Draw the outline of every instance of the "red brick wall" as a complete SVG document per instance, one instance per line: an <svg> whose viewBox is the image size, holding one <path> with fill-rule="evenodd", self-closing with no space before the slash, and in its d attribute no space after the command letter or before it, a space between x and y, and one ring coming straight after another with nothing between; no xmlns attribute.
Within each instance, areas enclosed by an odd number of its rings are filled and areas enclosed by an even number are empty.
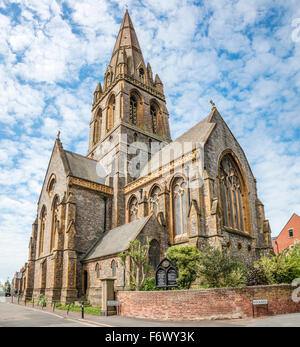
<svg viewBox="0 0 300 347"><path fill-rule="evenodd" d="M300 242L300 218L298 215L294 214L289 221L275 240L273 240L273 247L275 254L277 254L285 249L290 247L290 246ZM293 228L293 237L289 237L289 230Z"/></svg>
<svg viewBox="0 0 300 347"><path fill-rule="evenodd" d="M119 291L116 298L120 301L121 315L131 317L147 318L163 320L189 320L212 319L228 319L252 317L252 300L259 299L268 299L269 303L269 314L283 314L287 313L300 312L300 302L296 303L292 301L292 293L295 288L288 285L278 285L274 286L264 286L221 289L169 291L139 292ZM259 315L266 314L265 306L261 306L255 308L255 313Z"/></svg>

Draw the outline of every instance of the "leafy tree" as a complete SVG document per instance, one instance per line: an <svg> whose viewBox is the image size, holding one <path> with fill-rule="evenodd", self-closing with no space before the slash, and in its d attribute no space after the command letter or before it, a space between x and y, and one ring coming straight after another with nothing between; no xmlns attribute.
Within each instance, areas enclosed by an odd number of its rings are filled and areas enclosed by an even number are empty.
<svg viewBox="0 0 300 347"><path fill-rule="evenodd" d="M9 279L5 282L4 286L5 290L5 292L10 293L11 291L11 285Z"/></svg>
<svg viewBox="0 0 300 347"><path fill-rule="evenodd" d="M180 289L189 289L192 283L196 280L199 262L200 253L197 247L188 245L183 246L174 246L169 248L165 256L172 261L177 268L178 272L178 277L177 282Z"/></svg>
<svg viewBox="0 0 300 347"><path fill-rule="evenodd" d="M296 278L300 278L300 245L296 245L293 249L286 250L274 256L270 255L262 257L260 260L255 263L255 267L261 267L263 270L267 279L267 284L282 284L284 283L289 284Z"/></svg>
<svg viewBox="0 0 300 347"><path fill-rule="evenodd" d="M142 245L140 241L136 239L135 241L130 242L128 250L125 251L119 254L120 261L122 265L125 265L127 257L129 257L131 266L127 271L128 271L130 279L131 288L139 291L141 288L149 271L150 271L151 267L148 263L148 257L151 239L147 238L146 244Z"/></svg>
<svg viewBox="0 0 300 347"><path fill-rule="evenodd" d="M247 265L245 270L246 284L248 286L266 285L268 284L268 280L263 267L262 268L261 264L254 264L256 265L250 264L252 265Z"/></svg>
<svg viewBox="0 0 300 347"><path fill-rule="evenodd" d="M240 286L244 285L246 280L244 274L244 269L243 265L239 263L233 258L225 252L221 252L218 248L208 247L199 253L200 255L198 272L205 282L208 287L212 288L229 287L233 287Z"/></svg>
<svg viewBox="0 0 300 347"><path fill-rule="evenodd" d="M42 307L46 307L47 302L48 300L45 296L41 295L40 294L37 300L38 300L38 305L40 305Z"/></svg>

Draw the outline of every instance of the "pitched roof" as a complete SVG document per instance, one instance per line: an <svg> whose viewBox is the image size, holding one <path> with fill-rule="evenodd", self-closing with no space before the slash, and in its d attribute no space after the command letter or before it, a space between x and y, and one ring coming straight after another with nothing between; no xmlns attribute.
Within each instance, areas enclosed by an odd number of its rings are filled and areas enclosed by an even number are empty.
<svg viewBox="0 0 300 347"><path fill-rule="evenodd" d="M64 150L65 155L67 160L71 175L75 177L102 184L105 184L105 179L101 177L97 174L97 161L69 151Z"/></svg>
<svg viewBox="0 0 300 347"><path fill-rule="evenodd" d="M89 260L98 258L110 255L117 254L124 251L129 248L129 243L135 239L145 226L148 222L152 216L147 216L139 219L130 223L120 226L105 233L102 237L85 256L83 260Z"/></svg>
<svg viewBox="0 0 300 347"><path fill-rule="evenodd" d="M170 160L168 153L173 153L174 157L172 160L176 160L184 154L188 154L191 150L199 145L204 145L210 135L216 124L217 123L210 122L214 111L214 109L210 114L199 122L194 126L158 152L154 154L150 160L146 165L140 172L139 178L147 176L150 168L152 173L157 170L161 167L168 164ZM192 143L192 147L188 145L184 145L187 143ZM179 149L178 144L181 144L180 148Z"/></svg>

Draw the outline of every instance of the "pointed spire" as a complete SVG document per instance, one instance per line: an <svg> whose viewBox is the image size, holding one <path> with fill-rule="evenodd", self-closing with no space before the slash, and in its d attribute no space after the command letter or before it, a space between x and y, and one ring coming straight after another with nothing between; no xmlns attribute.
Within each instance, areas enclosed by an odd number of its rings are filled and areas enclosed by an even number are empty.
<svg viewBox="0 0 300 347"><path fill-rule="evenodd" d="M155 88L161 92L162 93L164 93L163 84L161 80L158 75L157 73L155 77L155 83L154 81Z"/></svg>
<svg viewBox="0 0 300 347"><path fill-rule="evenodd" d="M96 90L95 88L94 94L93 105L98 101L102 93L103 93L101 84L100 81L97 85Z"/></svg>
<svg viewBox="0 0 300 347"><path fill-rule="evenodd" d="M153 82L153 74L151 66L149 62L148 61L147 67L148 77L150 80L152 84Z"/></svg>
<svg viewBox="0 0 300 347"><path fill-rule="evenodd" d="M114 74L116 73L116 68L118 64L123 58L123 52L125 51L127 57L130 62L130 70L127 72L132 75L133 75L138 65L142 62L145 67L144 59L142 53L135 30L132 23L128 10L126 10L119 32L114 48L111 59L110 64L112 67Z"/></svg>
<svg viewBox="0 0 300 347"><path fill-rule="evenodd" d="M98 93L96 92L102 93L102 87L100 81L97 85L97 86L94 93Z"/></svg>
<svg viewBox="0 0 300 347"><path fill-rule="evenodd" d="M155 85L159 84L163 85L163 83L161 81L160 76L159 78L158 74L156 74L155 79Z"/></svg>

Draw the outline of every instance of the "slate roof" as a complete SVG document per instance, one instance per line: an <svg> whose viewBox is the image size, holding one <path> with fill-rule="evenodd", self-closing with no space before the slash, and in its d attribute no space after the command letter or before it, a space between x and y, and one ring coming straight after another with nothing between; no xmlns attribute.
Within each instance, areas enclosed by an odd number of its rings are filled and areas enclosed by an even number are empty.
<svg viewBox="0 0 300 347"><path fill-rule="evenodd" d="M176 139L173 141L176 142L182 143L191 141L194 142L200 142L202 143L206 141L212 129L214 128L215 124L210 122L211 118L211 114L209 114L209 115L199 122L194 126L187 131Z"/></svg>
<svg viewBox="0 0 300 347"><path fill-rule="evenodd" d="M124 251L129 248L129 243L135 239L142 230L152 216L147 216L139 219L130 223L120 226L105 233L103 236L84 257L84 260L89 260L102 257L120 253Z"/></svg>
<svg viewBox="0 0 300 347"><path fill-rule="evenodd" d="M78 154L68 151L64 150L65 154L72 176L90 181L97 183L104 184L105 184L105 179L99 176L96 169L97 167L97 161L88 158Z"/></svg>
<svg viewBox="0 0 300 347"><path fill-rule="evenodd" d="M158 170L162 166L167 165L170 161L168 153L174 149L173 153L174 157L172 159L176 160L184 154L188 154L191 150L191 146L183 146L184 143L192 143L194 147L200 144L204 145L210 135L216 124L217 123L210 122L214 112L214 109L210 114L172 142L166 146L156 153L140 172L139 178L144 177L148 175L149 169L151 167L151 172ZM178 144L182 145L181 150L178 151Z"/></svg>

